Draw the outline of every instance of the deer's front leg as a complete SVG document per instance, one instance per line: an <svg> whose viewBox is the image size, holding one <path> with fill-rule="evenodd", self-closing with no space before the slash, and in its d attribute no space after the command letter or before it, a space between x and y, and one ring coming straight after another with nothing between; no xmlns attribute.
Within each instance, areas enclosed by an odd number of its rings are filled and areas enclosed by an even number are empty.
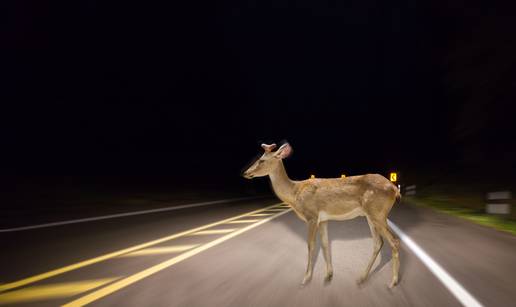
<svg viewBox="0 0 516 307"><path fill-rule="evenodd" d="M308 260L307 269L301 285L305 285L311 280L313 268L313 263L312 261L314 252L316 235L317 231L317 225L316 221L309 221L308 224L308 236L307 240L308 244Z"/></svg>

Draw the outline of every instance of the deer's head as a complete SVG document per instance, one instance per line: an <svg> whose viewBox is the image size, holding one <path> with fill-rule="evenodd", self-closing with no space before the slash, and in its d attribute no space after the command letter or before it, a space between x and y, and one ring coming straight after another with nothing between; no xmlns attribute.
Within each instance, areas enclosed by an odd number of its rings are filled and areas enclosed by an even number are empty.
<svg viewBox="0 0 516 307"><path fill-rule="evenodd" d="M273 170L277 168L281 160L289 156L293 152L291 147L288 143L284 143L277 151L272 151L277 147L276 144L262 144L261 146L264 151L263 155L252 164L243 174L244 178L251 179L255 177L260 177L269 175Z"/></svg>

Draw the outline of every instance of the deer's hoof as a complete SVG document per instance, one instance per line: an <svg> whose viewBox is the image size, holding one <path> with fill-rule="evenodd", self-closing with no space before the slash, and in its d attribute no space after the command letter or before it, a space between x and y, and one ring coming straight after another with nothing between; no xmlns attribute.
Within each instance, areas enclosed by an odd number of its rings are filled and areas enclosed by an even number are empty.
<svg viewBox="0 0 516 307"><path fill-rule="evenodd" d="M330 282L332 280L333 276L333 272L331 272L327 274L325 278L325 282Z"/></svg>
<svg viewBox="0 0 516 307"><path fill-rule="evenodd" d="M356 281L357 285L359 285L359 286L364 284L367 279L367 277L363 276L359 278Z"/></svg>
<svg viewBox="0 0 516 307"><path fill-rule="evenodd" d="M394 281L393 279L389 286L389 289L393 289L398 283L398 281L396 278Z"/></svg>
<svg viewBox="0 0 516 307"><path fill-rule="evenodd" d="M303 279L303 280L300 285L302 287L306 286L311 280L311 276L305 276Z"/></svg>

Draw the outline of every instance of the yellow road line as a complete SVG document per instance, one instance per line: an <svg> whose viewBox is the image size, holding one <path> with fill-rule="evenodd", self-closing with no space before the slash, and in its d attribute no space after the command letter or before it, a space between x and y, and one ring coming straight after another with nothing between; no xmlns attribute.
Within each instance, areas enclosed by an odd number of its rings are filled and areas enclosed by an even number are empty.
<svg viewBox="0 0 516 307"><path fill-rule="evenodd" d="M130 253L119 256L121 257L125 257L144 256L153 255L164 254L182 252L193 248L199 246L199 244L195 244L197 245L181 245L177 246L161 247L149 248L143 249Z"/></svg>
<svg viewBox="0 0 516 307"><path fill-rule="evenodd" d="M191 236L204 235L223 234L229 233L234 231L237 229L215 229L211 230L208 230L200 231L190 234Z"/></svg>
<svg viewBox="0 0 516 307"><path fill-rule="evenodd" d="M246 219L244 220L239 220L228 222L228 224L234 224L249 223L253 223L259 221L258 219Z"/></svg>
<svg viewBox="0 0 516 307"><path fill-rule="evenodd" d="M274 214L272 213L268 213L266 214L262 213L259 213L255 214L247 215L250 216L254 217L261 216L269 216Z"/></svg>
<svg viewBox="0 0 516 307"><path fill-rule="evenodd" d="M104 287L64 305L62 307L72 307L83 306L115 292L169 267L204 251L208 249L243 233L282 215L292 210L286 210L277 214L245 227L217 239L194 249L188 251L182 254L156 265Z"/></svg>
<svg viewBox="0 0 516 307"><path fill-rule="evenodd" d="M69 297L87 291L97 288L115 280L119 278L110 278L72 282L51 284L29 287L19 290L12 291L0 294L0 305L5 305L9 304L33 302L38 301Z"/></svg>
<svg viewBox="0 0 516 307"><path fill-rule="evenodd" d="M261 212L279 205L276 204L268 207L243 214L217 222L212 223L165 237L134 246L124 249L86 260L60 268L36 275L20 280L2 285L0 285L0 292L23 286L52 277L103 261L128 253L154 245L180 237L202 230L226 223Z"/></svg>

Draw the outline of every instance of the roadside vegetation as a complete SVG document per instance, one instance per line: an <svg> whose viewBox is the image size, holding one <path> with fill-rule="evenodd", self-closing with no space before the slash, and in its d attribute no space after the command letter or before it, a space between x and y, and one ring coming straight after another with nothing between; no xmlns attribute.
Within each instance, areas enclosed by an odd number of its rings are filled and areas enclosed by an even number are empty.
<svg viewBox="0 0 516 307"><path fill-rule="evenodd" d="M404 200L415 205L430 208L437 211L471 221L472 222L516 235L516 208L513 203L511 215L506 217L497 215L485 214L485 200L484 195L485 187L480 187L472 188L470 187L466 190L451 186L435 186L424 189L415 196L404 196Z"/></svg>

